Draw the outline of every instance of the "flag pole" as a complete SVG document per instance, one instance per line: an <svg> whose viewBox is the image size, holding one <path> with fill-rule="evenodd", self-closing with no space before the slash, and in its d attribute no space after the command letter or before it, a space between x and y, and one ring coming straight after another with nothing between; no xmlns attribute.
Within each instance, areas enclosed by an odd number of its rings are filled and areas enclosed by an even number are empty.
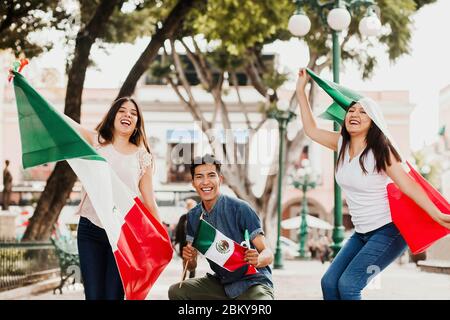
<svg viewBox="0 0 450 320"><path fill-rule="evenodd" d="M187 267L188 267L189 260L186 260L185 266L183 271L182 278L181 282L180 283L179 288L181 288L182 284L185 279L187 271Z"/></svg>

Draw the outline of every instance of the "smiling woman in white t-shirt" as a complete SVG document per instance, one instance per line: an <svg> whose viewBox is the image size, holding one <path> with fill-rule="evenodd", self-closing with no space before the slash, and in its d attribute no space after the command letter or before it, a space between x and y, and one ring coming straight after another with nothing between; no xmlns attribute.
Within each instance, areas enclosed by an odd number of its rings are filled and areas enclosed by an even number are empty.
<svg viewBox="0 0 450 320"><path fill-rule="evenodd" d="M354 103L348 108L342 128L340 132L329 131L318 128L309 104L305 91L309 78L305 69L300 69L296 90L305 133L314 141L338 153L336 181L344 192L355 231L339 252L323 277L321 283L324 299L340 300L361 299L361 292L375 272L380 272L404 252L407 244L392 221L386 187L390 178L399 187L402 192L412 199L436 221L443 226L450 229L450 215L443 214L431 201L416 182L412 179L402 167L400 155L390 140L376 123L385 123L379 108L374 101L366 98ZM369 117L368 112L378 119Z"/></svg>
<svg viewBox="0 0 450 320"><path fill-rule="evenodd" d="M71 120L77 130L97 151L101 155L106 158L111 167L119 177L134 193L138 195L149 211L159 220L158 208L155 200L153 188L153 159L146 138L142 113L134 99L126 97L115 100L108 112L94 131L90 130ZM82 198L78 212L80 216L77 236L81 270L85 292L86 300L123 300L124 292L121 280L111 247L106 234L87 194L83 190Z"/></svg>

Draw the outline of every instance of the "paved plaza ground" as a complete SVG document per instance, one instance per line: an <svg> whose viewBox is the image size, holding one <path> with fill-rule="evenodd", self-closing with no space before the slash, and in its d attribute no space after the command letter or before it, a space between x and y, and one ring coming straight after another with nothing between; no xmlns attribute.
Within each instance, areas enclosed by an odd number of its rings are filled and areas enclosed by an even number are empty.
<svg viewBox="0 0 450 320"><path fill-rule="evenodd" d="M426 272L422 271L413 263L402 263L398 260L381 273L363 292L363 299L378 300L450 300L450 275ZM275 287L275 298L281 300L318 300L322 299L320 280L330 263L323 264L319 261L307 261L285 260L283 269L272 270ZM179 257L175 257L161 275L152 289L149 299L158 300L168 300L167 291L170 285L179 281L182 273L181 261ZM71 288L65 288L62 295L49 292L33 295L18 297L18 299L39 300L84 300L83 287L79 285ZM203 276L206 272L210 271L208 263L200 257L196 276Z"/></svg>

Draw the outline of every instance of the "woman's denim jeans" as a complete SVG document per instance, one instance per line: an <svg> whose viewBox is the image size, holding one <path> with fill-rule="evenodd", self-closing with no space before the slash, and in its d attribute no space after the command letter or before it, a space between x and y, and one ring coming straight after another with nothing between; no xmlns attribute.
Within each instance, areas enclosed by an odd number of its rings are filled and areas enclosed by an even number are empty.
<svg viewBox="0 0 450 320"><path fill-rule="evenodd" d="M323 277L321 281L323 296L325 300L357 300L361 299L361 292L375 275L384 269L405 251L407 245L396 226L391 222L379 228L364 234L355 232L348 240L335 258Z"/></svg>
<svg viewBox="0 0 450 320"><path fill-rule="evenodd" d="M77 238L80 261L81 273L83 280L86 300L123 300L124 296L124 292L121 280L113 253L106 234L105 230L97 226L84 217L80 217L77 234Z"/></svg>

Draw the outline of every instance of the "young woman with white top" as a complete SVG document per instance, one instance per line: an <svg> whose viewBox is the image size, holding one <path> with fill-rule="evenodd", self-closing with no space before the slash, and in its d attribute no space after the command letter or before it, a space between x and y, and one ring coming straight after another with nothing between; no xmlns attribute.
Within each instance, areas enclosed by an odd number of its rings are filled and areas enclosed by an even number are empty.
<svg viewBox="0 0 450 320"><path fill-rule="evenodd" d="M341 133L318 128L305 91L309 78L305 69L300 69L296 89L296 93L300 108L304 132L314 141L338 153L336 173L336 181L344 192L355 231L336 256L321 281L324 300L340 300L361 299L361 292L376 272L380 272L404 252L407 246L405 241L392 221L386 187L390 178L406 195L412 199L440 224L450 229L450 215L443 214L429 199L421 188L407 173L402 167L400 155L390 140L368 115L368 108L379 108L372 100L365 98L353 103L347 111ZM377 116L382 117L380 110L376 110Z"/></svg>
<svg viewBox="0 0 450 320"><path fill-rule="evenodd" d="M155 200L153 188L153 159L146 138L142 113L134 99L127 97L115 100L108 112L94 131L90 130L71 120L72 123L79 133L96 149L99 154L105 158L119 177L135 194L140 196L143 203L155 217L159 220L158 208ZM124 296L124 291L113 253L106 234L88 196L83 189L81 201L78 212L80 216L77 235L80 263L86 299L91 300L122 300Z"/></svg>

